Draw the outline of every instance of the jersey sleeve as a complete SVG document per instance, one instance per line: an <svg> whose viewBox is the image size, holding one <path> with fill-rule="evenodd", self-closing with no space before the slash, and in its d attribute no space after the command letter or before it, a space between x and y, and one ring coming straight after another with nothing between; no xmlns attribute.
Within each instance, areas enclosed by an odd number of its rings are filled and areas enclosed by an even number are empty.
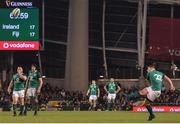
<svg viewBox="0 0 180 124"><path fill-rule="evenodd" d="M109 83L110 82L106 83L106 87L108 91L108 87Z"/></svg>
<svg viewBox="0 0 180 124"><path fill-rule="evenodd" d="M41 73L39 71L37 74L38 79L41 78Z"/></svg>
<svg viewBox="0 0 180 124"><path fill-rule="evenodd" d="M119 83L115 83L116 89L117 90L119 85L117 84Z"/></svg>
<svg viewBox="0 0 180 124"><path fill-rule="evenodd" d="M15 82L14 81L14 74L11 79L11 81Z"/></svg>

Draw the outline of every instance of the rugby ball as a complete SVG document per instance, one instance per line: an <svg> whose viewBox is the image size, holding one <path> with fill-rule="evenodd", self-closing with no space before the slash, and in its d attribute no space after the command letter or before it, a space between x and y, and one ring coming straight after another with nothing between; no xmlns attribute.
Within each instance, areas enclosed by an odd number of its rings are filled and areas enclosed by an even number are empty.
<svg viewBox="0 0 180 124"><path fill-rule="evenodd" d="M20 9L19 8L15 8L14 10L13 8L12 14L14 17L18 17L20 14Z"/></svg>

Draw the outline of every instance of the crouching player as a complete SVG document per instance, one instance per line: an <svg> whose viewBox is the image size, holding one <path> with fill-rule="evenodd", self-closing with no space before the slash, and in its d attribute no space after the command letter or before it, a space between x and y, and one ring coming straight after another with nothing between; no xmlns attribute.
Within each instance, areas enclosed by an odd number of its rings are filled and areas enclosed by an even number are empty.
<svg viewBox="0 0 180 124"><path fill-rule="evenodd" d="M13 102L13 116L16 116L17 115L16 111L18 100L19 98L20 100L20 111L19 115L23 115L24 103L24 90L25 82L27 78L23 73L23 68L19 66L18 68L17 66L17 73L13 75L13 76L8 87L8 92L10 95L12 86L13 88L13 92L12 96Z"/></svg>
<svg viewBox="0 0 180 124"><path fill-rule="evenodd" d="M134 97L144 96L146 97L145 101L141 102L143 103L140 102L141 106L145 106L147 109L150 115L148 119L150 121L155 118L155 115L153 113L152 108L150 104L151 103L157 98L161 95L161 92L163 80L165 80L169 83L170 87L171 92L172 91L176 90L175 89L172 82L169 77L168 77L164 74L163 73L156 70L155 68L156 64L154 63L150 65L147 68L147 78L149 82L152 85L150 86L145 88L139 91L135 92L136 93L132 95L128 95L129 98Z"/></svg>
<svg viewBox="0 0 180 124"><path fill-rule="evenodd" d="M98 85L97 85L95 80L92 80L92 81L91 85L90 85L86 95L88 96L90 94L89 100L90 104L89 110L95 110L96 106L96 102L98 97L99 99L100 91L98 87Z"/></svg>
<svg viewBox="0 0 180 124"><path fill-rule="evenodd" d="M24 115L27 115L27 109L31 102L33 106L34 104L34 115L37 115L38 107L38 95L40 94L43 83L42 78L40 72L38 72L37 68L38 67L34 64L31 65L31 70L29 71L28 78L29 82L28 80L26 84L28 88L27 90L26 101L25 106Z"/></svg>

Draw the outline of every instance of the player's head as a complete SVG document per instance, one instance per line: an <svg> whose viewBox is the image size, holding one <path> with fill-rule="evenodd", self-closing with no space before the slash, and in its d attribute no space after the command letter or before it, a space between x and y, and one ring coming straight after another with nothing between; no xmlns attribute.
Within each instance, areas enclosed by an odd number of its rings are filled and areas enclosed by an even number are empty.
<svg viewBox="0 0 180 124"><path fill-rule="evenodd" d="M112 82L114 82L114 78L110 78L110 82L114 83Z"/></svg>
<svg viewBox="0 0 180 124"><path fill-rule="evenodd" d="M20 66L17 67L17 72L19 73L23 73L23 68Z"/></svg>
<svg viewBox="0 0 180 124"><path fill-rule="evenodd" d="M153 63L147 66L147 72L149 72L155 69L156 67L156 63Z"/></svg>
<svg viewBox="0 0 180 124"><path fill-rule="evenodd" d="M37 69L37 65L36 64L32 64L31 66L31 70L34 71L38 70Z"/></svg>
<svg viewBox="0 0 180 124"><path fill-rule="evenodd" d="M92 84L95 84L97 82L94 80L92 80Z"/></svg>

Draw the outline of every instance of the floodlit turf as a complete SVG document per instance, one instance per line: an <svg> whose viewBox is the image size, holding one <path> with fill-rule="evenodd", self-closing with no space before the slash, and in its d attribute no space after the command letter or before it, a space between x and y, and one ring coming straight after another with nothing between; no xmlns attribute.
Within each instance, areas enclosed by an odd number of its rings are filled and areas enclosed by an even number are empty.
<svg viewBox="0 0 180 124"><path fill-rule="evenodd" d="M107 111L101 112L75 111L77 112L71 111L66 112L62 111L43 111L38 113L39 115L34 117L32 112L29 112L27 116L19 116L13 117L11 112L0 112L0 123L7 122L5 123L10 123L12 122L17 123L21 122L22 123L29 123L27 122L36 123L34 122L41 123L46 123L44 122L51 123L67 123L92 123L127 123L125 122L131 123L135 122L136 123L145 123L150 121L147 121L148 113L127 112L113 112ZM156 113L156 118L150 123L160 123L158 122L165 123L174 123L172 122L180 123L180 113Z"/></svg>

